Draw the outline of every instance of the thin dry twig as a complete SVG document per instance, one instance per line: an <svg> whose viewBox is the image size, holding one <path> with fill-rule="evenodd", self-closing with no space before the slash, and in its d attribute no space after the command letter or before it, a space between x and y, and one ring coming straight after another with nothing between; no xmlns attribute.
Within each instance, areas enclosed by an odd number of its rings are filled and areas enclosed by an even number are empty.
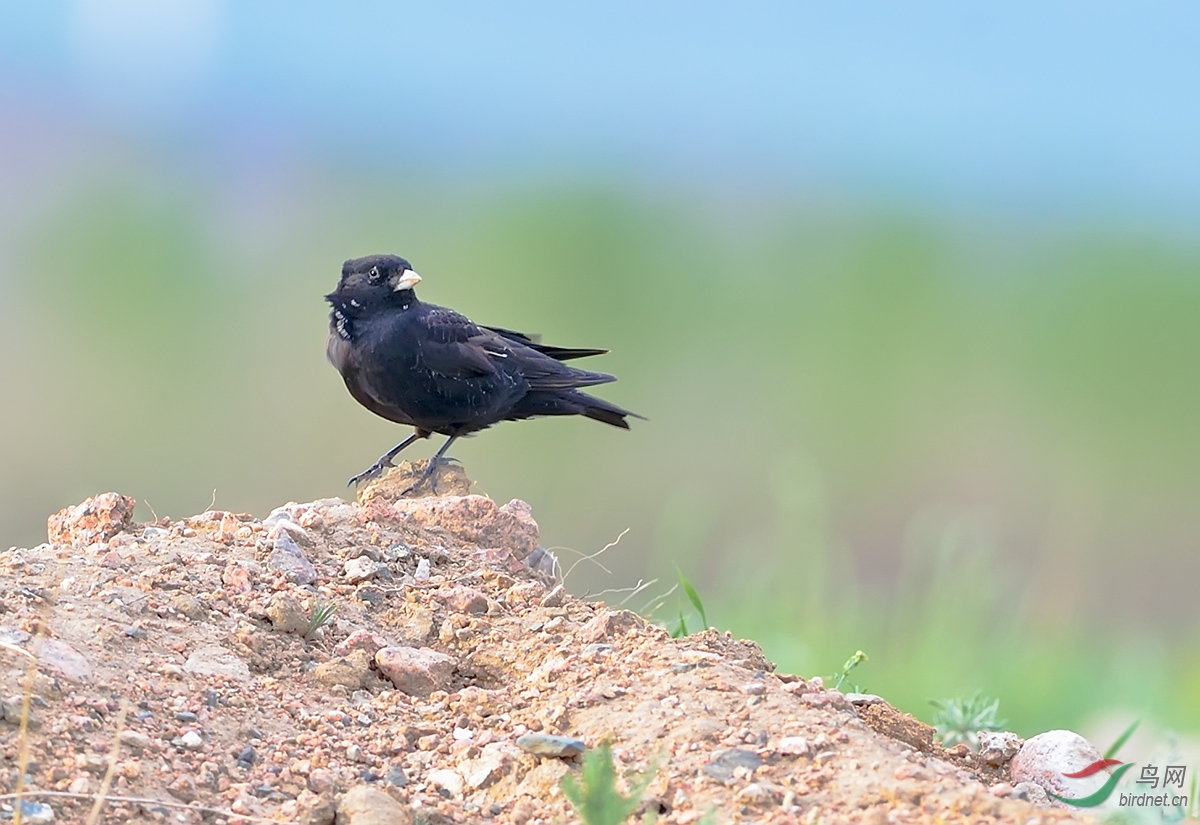
<svg viewBox="0 0 1200 825"><path fill-rule="evenodd" d="M21 825L22 815L21 801L30 754L29 722L38 666L38 659L57 597L58 584L44 599L37 629L31 646L38 652L31 655L25 671L18 737L17 779L15 792L17 803L15 807L13 821L14 825ZM60 568L56 581L61 582L62 577Z"/></svg>
<svg viewBox="0 0 1200 825"><path fill-rule="evenodd" d="M87 821L87 825L96 825L111 785L113 775L115 771L120 748L120 736L124 729L124 725L129 707L128 697L124 697L121 703L109 755L107 768L99 790Z"/></svg>
<svg viewBox="0 0 1200 825"><path fill-rule="evenodd" d="M35 661L37 658L34 654L18 646L8 642L0 642L0 648L2 648L17 653Z"/></svg>
<svg viewBox="0 0 1200 825"><path fill-rule="evenodd" d="M590 554L584 554L571 565L562 576L564 583L576 566L586 561L591 561L611 576L612 572L595 560L602 554L618 544L623 537L632 529L627 527L618 535L616 539L606 545L597 552Z"/></svg>
<svg viewBox="0 0 1200 825"><path fill-rule="evenodd" d="M652 616L663 607L668 597L674 593L680 587L677 581L668 591L656 597L659 601L651 607L651 603L648 602L638 613L645 616Z"/></svg>

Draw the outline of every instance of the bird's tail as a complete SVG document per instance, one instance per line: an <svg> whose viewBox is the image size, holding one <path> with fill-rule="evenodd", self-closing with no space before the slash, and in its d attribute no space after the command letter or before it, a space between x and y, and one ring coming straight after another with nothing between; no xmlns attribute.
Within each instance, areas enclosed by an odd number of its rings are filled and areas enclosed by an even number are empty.
<svg viewBox="0 0 1200 825"><path fill-rule="evenodd" d="M643 416L633 413L607 401L576 390L553 392L531 392L522 401L513 417L526 418L541 416L580 415L620 428L630 429L626 418L631 417L645 420Z"/></svg>

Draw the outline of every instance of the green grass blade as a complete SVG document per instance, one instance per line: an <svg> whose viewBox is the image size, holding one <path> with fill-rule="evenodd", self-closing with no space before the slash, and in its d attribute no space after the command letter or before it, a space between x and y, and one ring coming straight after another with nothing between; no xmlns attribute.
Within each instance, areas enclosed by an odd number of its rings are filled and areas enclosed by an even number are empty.
<svg viewBox="0 0 1200 825"><path fill-rule="evenodd" d="M709 626L704 607L701 599L697 592L683 574L676 564L677 573L680 583L688 599L701 618L702 626L702 630L707 629Z"/></svg>
<svg viewBox="0 0 1200 825"><path fill-rule="evenodd" d="M678 617L678 623L675 629L672 633L672 638L681 638L688 635L686 621L681 609L680 609Z"/></svg>
<svg viewBox="0 0 1200 825"><path fill-rule="evenodd" d="M1128 740L1140 725L1143 720L1144 714L1136 718L1118 737L1103 754L1104 759L1113 758L1118 751L1125 745Z"/></svg>

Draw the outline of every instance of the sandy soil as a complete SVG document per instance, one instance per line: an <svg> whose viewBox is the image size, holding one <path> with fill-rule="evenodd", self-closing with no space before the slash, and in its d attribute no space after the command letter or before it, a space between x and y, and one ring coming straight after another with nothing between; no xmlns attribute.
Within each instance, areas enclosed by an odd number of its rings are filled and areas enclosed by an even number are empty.
<svg viewBox="0 0 1200 825"><path fill-rule="evenodd" d="M558 787L563 774L579 770L579 759L536 756L517 746L519 737L536 732L580 739L590 747L610 740L622 782L654 773L639 810L667 823L718 822L1053 822L1083 817L1000 796L1007 776L968 753L938 749L927 726L885 704L857 705L816 681L776 672L757 644L711 630L678 640L634 614L573 598L547 572L529 506L466 495L470 485L455 466L442 470L436 497L397 499L413 469L405 465L362 492L357 503L334 499L286 505L267 518L213 511L176 522L133 524L131 499L109 493L50 517L49 544L0 552L0 792L10 810L24 763L25 821L83 822L103 792L102 822L386 822L579 822ZM329 623L312 629L310 616L321 607L334 609Z"/></svg>

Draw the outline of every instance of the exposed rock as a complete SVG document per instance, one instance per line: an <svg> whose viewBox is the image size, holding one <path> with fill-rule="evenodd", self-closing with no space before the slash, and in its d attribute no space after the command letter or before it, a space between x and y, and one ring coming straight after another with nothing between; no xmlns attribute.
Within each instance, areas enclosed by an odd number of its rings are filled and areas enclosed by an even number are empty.
<svg viewBox="0 0 1200 825"><path fill-rule="evenodd" d="M152 740L148 735L142 732L134 730L122 730L119 735L119 739L122 745L130 748L136 752L146 751L152 747Z"/></svg>
<svg viewBox="0 0 1200 825"><path fill-rule="evenodd" d="M483 547L496 547L508 549L519 559L523 559L534 551L538 544L538 528L526 503L515 500L501 507L487 497L476 495L412 499L401 499L391 506L397 517L408 519L425 529L441 529L462 541Z"/></svg>
<svg viewBox="0 0 1200 825"><path fill-rule="evenodd" d="M113 492L107 492L88 499L78 505L61 510L47 520L49 542L53 543L85 546L97 542L108 541L130 526L136 501L132 498Z"/></svg>
<svg viewBox="0 0 1200 825"><path fill-rule="evenodd" d="M280 531L274 539L274 548L267 560L267 567L273 571L281 573L290 581L297 584L306 585L314 583L317 579L317 574L314 567L288 532Z"/></svg>
<svg viewBox="0 0 1200 825"><path fill-rule="evenodd" d="M46 638L42 640L38 659L45 665L51 668L69 680L79 682L88 678L92 673L92 667L87 658L72 646L58 639Z"/></svg>
<svg viewBox="0 0 1200 825"><path fill-rule="evenodd" d="M778 750L781 756L807 756L810 752L810 748L807 739L801 736L788 736L780 740L779 746Z"/></svg>
<svg viewBox="0 0 1200 825"><path fill-rule="evenodd" d="M569 758L582 754L586 748L586 744L582 740L574 738L540 733L533 733L519 737L516 741L517 746L523 750L538 756L549 757Z"/></svg>
<svg viewBox="0 0 1200 825"><path fill-rule="evenodd" d="M386 647L376 652L375 661L381 673L393 683L396 688L410 695L425 696L436 690L447 688L456 663L455 658L428 648L398 647Z"/></svg>
<svg viewBox="0 0 1200 825"><path fill-rule="evenodd" d="M376 563L366 556L360 556L346 562L343 569L345 580L352 585L368 581L376 576Z"/></svg>
<svg viewBox="0 0 1200 825"><path fill-rule="evenodd" d="M1045 788L1033 782L1021 782L1011 789L1010 796L1015 799L1025 800L1039 807L1049 807L1056 806L1069 809L1069 807L1060 802L1050 799Z"/></svg>
<svg viewBox="0 0 1200 825"><path fill-rule="evenodd" d="M427 608L418 608L406 619L401 628L401 637L413 646L419 646L434 635L435 615L433 611Z"/></svg>
<svg viewBox="0 0 1200 825"><path fill-rule="evenodd" d="M379 649L388 646L387 640L378 634L362 628L351 633L348 637L337 644L333 650L335 656L344 657L356 650L363 650L372 658Z"/></svg>
<svg viewBox="0 0 1200 825"><path fill-rule="evenodd" d="M473 588L461 586L450 589L443 597L443 601L449 609L459 613L476 614L486 613L488 606L486 595Z"/></svg>
<svg viewBox="0 0 1200 825"><path fill-rule="evenodd" d="M193 620L201 620L207 616L207 609L202 601L191 594L187 593L182 593L172 598L169 606L171 610Z"/></svg>
<svg viewBox="0 0 1200 825"><path fill-rule="evenodd" d="M233 561L226 565L222 574L222 583L231 590L235 592L248 592L253 589L253 584L260 571L257 565L246 561Z"/></svg>
<svg viewBox="0 0 1200 825"><path fill-rule="evenodd" d="M1103 758L1095 746L1079 734L1066 730L1054 730L1039 734L1025 741L1010 763L1011 775L1018 791L1022 783L1031 782L1056 795L1069 798L1083 798L1099 790L1111 773L1106 769L1082 778L1068 778L1064 774L1077 772ZM1052 806L1070 808L1065 803L1051 800Z"/></svg>
<svg viewBox="0 0 1200 825"><path fill-rule="evenodd" d="M317 665L314 671L314 675L322 684L331 685L340 685L353 689L358 689L367 684L370 678L370 656L364 649L355 649L346 656L332 659L327 662Z"/></svg>
<svg viewBox="0 0 1200 825"><path fill-rule="evenodd" d="M248 665L232 653L219 645L209 645L193 651L183 666L184 672L196 675L220 676L238 681L247 681L250 676Z"/></svg>
<svg viewBox="0 0 1200 825"><path fill-rule="evenodd" d="M719 752L703 767L703 772L708 776L720 782L729 782L740 769L747 774L751 773L763 764L762 758L754 751L741 748L731 748Z"/></svg>
<svg viewBox="0 0 1200 825"><path fill-rule="evenodd" d="M337 814L337 806L332 794L315 794L304 789L297 798L297 807L299 814L298 825L334 825Z"/></svg>
<svg viewBox="0 0 1200 825"><path fill-rule="evenodd" d="M418 479L427 465L427 461L420 460L415 462L403 461L379 478L369 482L358 492L358 501L364 505L376 499L388 502L396 501L404 495L414 498L425 496L464 496L470 493L471 482L462 466L453 462L440 462L431 479L432 483L413 490L407 491Z"/></svg>
<svg viewBox="0 0 1200 825"><path fill-rule="evenodd" d="M1015 734L1010 732L979 731L979 754L981 759L988 764L994 766L999 766L1010 761L1019 751L1025 742Z"/></svg>
<svg viewBox="0 0 1200 825"><path fill-rule="evenodd" d="M464 778L457 770L449 769L440 769L429 772L426 778L427 782L436 788L441 788L448 792L452 797L461 797L465 786Z"/></svg>
<svg viewBox="0 0 1200 825"><path fill-rule="evenodd" d="M646 626L646 621L636 614L626 610L614 610L604 609L580 629L580 639L586 643L592 643L604 641L616 636Z"/></svg>
<svg viewBox="0 0 1200 825"><path fill-rule="evenodd" d="M266 614L276 629L282 632L297 633L307 632L310 622L308 614L297 599L288 592L280 592L273 595L266 610Z"/></svg>
<svg viewBox="0 0 1200 825"><path fill-rule="evenodd" d="M414 821L414 814L412 810L403 806L386 793L369 785L358 785L346 792L342 797L337 808L337 825L411 825Z"/></svg>
<svg viewBox="0 0 1200 825"><path fill-rule="evenodd" d="M511 769L512 765L520 758L520 750L507 742L493 742L484 746L478 758L464 760L457 768L469 788L476 789L488 787Z"/></svg>

